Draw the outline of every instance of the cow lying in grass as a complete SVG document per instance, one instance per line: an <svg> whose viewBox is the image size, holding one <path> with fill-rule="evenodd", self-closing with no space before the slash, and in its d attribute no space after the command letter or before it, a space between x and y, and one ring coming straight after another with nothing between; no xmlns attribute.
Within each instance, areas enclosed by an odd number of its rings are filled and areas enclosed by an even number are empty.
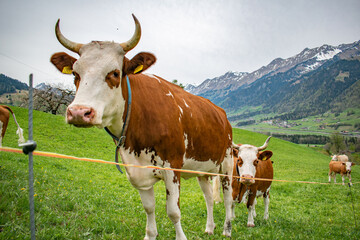
<svg viewBox="0 0 360 240"><path fill-rule="evenodd" d="M254 217L256 217L255 207L256 203L256 197L262 196L264 199L265 210L264 215L264 219L268 219L269 197L270 186L272 182L270 181L266 181L254 180L254 176L256 178L273 179L273 169L272 162L270 159L272 155L272 151L262 151L267 147L270 137L266 141L262 147L256 147L248 144L238 145L238 149L234 148L233 153L234 164L232 186L233 205L232 206L232 218L235 218L235 202L241 203L247 201L248 215L248 220L247 227L254 227ZM221 202L220 193L220 187L219 178L215 177L213 187L215 202Z"/></svg>
<svg viewBox="0 0 360 240"><path fill-rule="evenodd" d="M10 107L4 105L0 105L0 133L1 131L0 140L0 148L2 145L2 140L4 137L8 125L10 113L11 113L18 128L16 133L18 134L19 138L18 142L21 143L25 142L25 140L23 136L23 131L16 120L15 114L13 112Z"/></svg>
<svg viewBox="0 0 360 240"><path fill-rule="evenodd" d="M355 163L351 162L344 162L334 161L330 161L329 166L329 174L328 172L329 180L329 184L331 181L331 176L333 176L334 182L335 184L336 182L336 174L340 174L342 178L343 186L345 183L345 177L346 175L349 179L350 186L351 184L352 186L351 177L351 166L355 165Z"/></svg>

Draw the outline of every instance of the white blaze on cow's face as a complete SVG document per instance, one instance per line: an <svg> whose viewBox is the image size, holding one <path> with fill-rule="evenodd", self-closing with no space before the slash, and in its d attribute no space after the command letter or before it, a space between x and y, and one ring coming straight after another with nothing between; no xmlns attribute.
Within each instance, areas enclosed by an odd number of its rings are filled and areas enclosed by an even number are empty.
<svg viewBox="0 0 360 240"><path fill-rule="evenodd" d="M346 170L347 172L351 172L351 170L352 162L345 162Z"/></svg>
<svg viewBox="0 0 360 240"><path fill-rule="evenodd" d="M73 64L73 72L75 76L75 82L77 89L74 101L68 106L67 117L67 122L80 126L87 126L87 121L83 119L78 121L82 124L77 124L77 121L75 116L77 111L89 111L84 115L89 117L88 126L95 126L102 128L110 124L113 118L124 112L125 101L122 95L122 91L120 85L121 81L123 61L125 53L119 44L112 42L92 42L83 46L80 50L80 58ZM113 81L109 82L110 77ZM81 117L83 114L79 114Z"/></svg>
<svg viewBox="0 0 360 240"><path fill-rule="evenodd" d="M258 159L258 148L251 145L250 145L245 144L240 146L238 155L239 159L239 164L237 164L238 172L239 172L239 176L244 178L240 179L241 183L247 184L251 184L255 183L255 179L246 179L249 178L254 178L256 173L256 166Z"/></svg>

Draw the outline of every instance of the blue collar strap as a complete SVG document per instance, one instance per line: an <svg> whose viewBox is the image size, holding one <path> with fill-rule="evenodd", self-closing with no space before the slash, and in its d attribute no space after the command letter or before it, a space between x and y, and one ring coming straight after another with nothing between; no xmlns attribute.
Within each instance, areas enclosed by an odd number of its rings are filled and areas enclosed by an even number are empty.
<svg viewBox="0 0 360 240"><path fill-rule="evenodd" d="M118 152L120 147L124 145L127 130L130 118L131 110L131 104L132 100L131 93L131 88L129 78L126 74L127 87L128 89L128 95L127 110L124 123L122 129L121 135L120 138L119 138L112 133L111 132L107 127L104 128L107 133L118 143L116 143L115 158L115 162L118 163L119 163L118 156ZM122 173L123 173L119 165L116 165L117 169Z"/></svg>

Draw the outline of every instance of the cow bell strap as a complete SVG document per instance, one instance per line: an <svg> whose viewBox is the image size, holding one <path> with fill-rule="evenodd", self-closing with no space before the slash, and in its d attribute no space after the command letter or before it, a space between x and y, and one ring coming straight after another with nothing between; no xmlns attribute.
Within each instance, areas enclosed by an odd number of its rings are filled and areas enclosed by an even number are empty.
<svg viewBox="0 0 360 240"><path fill-rule="evenodd" d="M107 133L118 143L116 143L115 156L115 162L118 163L119 163L118 154L119 148L124 145L127 130L130 118L131 110L131 104L132 100L131 93L131 88L129 78L126 74L126 79L127 83L128 93L127 110L124 123L122 129L120 138L119 138L112 133L107 127L104 128ZM119 165L116 165L117 169L121 172L119 173L123 173Z"/></svg>

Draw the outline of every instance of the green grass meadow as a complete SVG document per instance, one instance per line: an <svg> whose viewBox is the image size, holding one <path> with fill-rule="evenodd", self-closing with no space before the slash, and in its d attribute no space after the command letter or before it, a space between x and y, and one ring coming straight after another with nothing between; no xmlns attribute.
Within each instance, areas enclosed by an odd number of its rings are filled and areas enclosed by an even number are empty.
<svg viewBox="0 0 360 240"><path fill-rule="evenodd" d="M145 235L146 216L138 192L131 185L124 174L120 174L114 165L94 163L34 156L34 165L36 239L142 239ZM247 210L244 204L238 205L236 209L236 218L233 222L232 239L360 239L360 166L354 166L352 170L353 187L330 184L323 185L288 182L273 182L272 187L268 221L263 219L264 205L262 199L258 199L255 228L247 228ZM112 139L104 130L92 128L88 129L81 129L66 125L63 117L35 111L34 116L34 139L38 145L37 150L53 152L69 155L113 161L115 148ZM30 239L28 191L28 156L21 154L0 152L0 239ZM308 181L326 183L330 157L309 148L278 139L272 138L267 149L273 151L274 171L275 179L295 181ZM182 227L188 239L226 239L222 234L225 212L223 204L216 205L214 211L215 222L217 226L213 236L209 236L204 233L206 221L206 208L202 193L196 179L182 180L181 199ZM156 206L156 216L159 239L175 239L175 231L173 225L167 216L165 207L166 201L165 188L163 182L155 184ZM247 143L260 146L268 136L234 128L234 143ZM12 119L2 146L17 147L16 127ZM27 109L12 107L16 114L18 121L27 135ZM341 182L341 177L337 175L337 182Z"/></svg>

